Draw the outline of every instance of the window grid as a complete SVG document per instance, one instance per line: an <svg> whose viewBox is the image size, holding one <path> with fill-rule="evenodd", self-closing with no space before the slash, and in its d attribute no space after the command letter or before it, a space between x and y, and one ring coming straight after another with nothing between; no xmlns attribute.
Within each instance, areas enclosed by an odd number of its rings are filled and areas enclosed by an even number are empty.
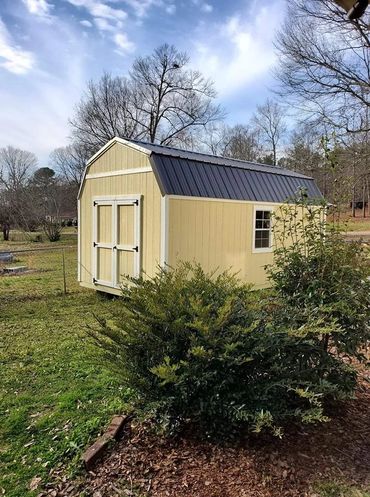
<svg viewBox="0 0 370 497"><path fill-rule="evenodd" d="M271 244L271 210L266 210L258 209L255 213L255 223L254 230L255 228L254 249L266 249L270 248Z"/></svg>

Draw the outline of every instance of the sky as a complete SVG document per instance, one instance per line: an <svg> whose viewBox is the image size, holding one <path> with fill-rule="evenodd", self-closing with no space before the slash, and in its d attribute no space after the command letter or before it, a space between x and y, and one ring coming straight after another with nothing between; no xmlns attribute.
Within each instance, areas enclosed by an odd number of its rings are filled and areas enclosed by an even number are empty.
<svg viewBox="0 0 370 497"><path fill-rule="evenodd" d="M68 144L70 133L68 120L73 114L75 105L81 98L89 80L97 80L105 70L115 75L125 75L136 56L149 54L162 43L172 44L189 54L192 66L214 81L219 101L227 111L227 122L231 124L247 122L258 104L262 103L271 93L274 83L272 70L278 60L273 45L274 36L284 17L285 0L262 2L255 0L8 0L0 0L0 148L9 145L35 152L41 166L47 165L50 152L54 149Z"/></svg>

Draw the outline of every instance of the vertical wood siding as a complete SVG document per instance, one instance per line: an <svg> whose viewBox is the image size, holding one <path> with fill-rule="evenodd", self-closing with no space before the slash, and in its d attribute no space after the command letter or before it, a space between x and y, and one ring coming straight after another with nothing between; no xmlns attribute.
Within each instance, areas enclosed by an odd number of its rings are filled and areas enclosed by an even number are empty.
<svg viewBox="0 0 370 497"><path fill-rule="evenodd" d="M143 271L150 275L154 274L160 261L160 214L161 194L153 173L137 173L137 174L87 179L83 186L80 199L81 218L79 224L81 247L80 255L81 283L86 286L92 286L93 268L92 248L93 240L93 197L115 196L119 197L132 194L142 195L142 239L141 248L142 260L141 265ZM139 167L146 167L150 166L148 158L145 154L128 148L119 144L115 144L90 165L88 173L99 173ZM129 256L122 256L120 261L121 271L129 265ZM123 238L129 237L129 232L121 233Z"/></svg>
<svg viewBox="0 0 370 497"><path fill-rule="evenodd" d="M238 273L238 277L245 281L253 283L257 289L269 286L263 266L272 262L273 258L273 253L252 253L253 233L253 222L254 204L242 202L229 202L171 198L169 198L169 264L174 266L178 260L199 262L206 271L229 269Z"/></svg>

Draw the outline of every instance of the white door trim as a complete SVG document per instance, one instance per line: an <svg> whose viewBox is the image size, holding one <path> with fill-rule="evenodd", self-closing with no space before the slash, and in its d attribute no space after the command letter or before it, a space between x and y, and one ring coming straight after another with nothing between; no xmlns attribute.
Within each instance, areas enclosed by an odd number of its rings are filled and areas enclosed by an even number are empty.
<svg viewBox="0 0 370 497"><path fill-rule="evenodd" d="M134 260L133 277L139 277L141 272L141 203L142 195L133 194L135 195L95 197L93 199L93 227L92 231L93 235L92 257L93 265L92 283L113 288L120 288L117 272L118 270L118 255L120 250L125 251L134 252ZM119 205L134 205L134 245L118 245L118 218L117 213ZM111 243L97 243L97 223L98 221L97 208L102 205L107 205L112 207L112 239ZM111 268L112 274L112 281L98 280L98 259L97 254L99 248L111 249L112 253L112 264Z"/></svg>

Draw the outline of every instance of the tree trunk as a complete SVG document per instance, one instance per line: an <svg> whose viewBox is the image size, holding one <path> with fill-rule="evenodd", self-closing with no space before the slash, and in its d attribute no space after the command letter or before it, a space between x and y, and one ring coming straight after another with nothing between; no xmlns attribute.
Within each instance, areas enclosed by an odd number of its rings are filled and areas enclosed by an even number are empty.
<svg viewBox="0 0 370 497"><path fill-rule="evenodd" d="M366 191L366 187L364 183L363 188L363 197L362 195L363 201L363 217L366 218L366 197L365 195Z"/></svg>

